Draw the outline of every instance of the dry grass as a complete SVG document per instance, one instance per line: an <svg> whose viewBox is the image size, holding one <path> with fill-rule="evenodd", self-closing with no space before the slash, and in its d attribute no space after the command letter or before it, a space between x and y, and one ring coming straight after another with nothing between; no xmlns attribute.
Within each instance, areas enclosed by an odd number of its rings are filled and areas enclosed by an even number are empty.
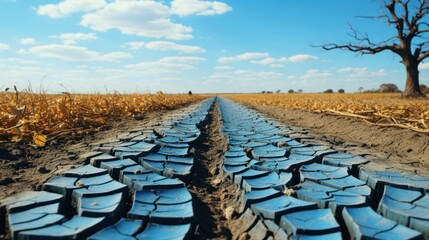
<svg viewBox="0 0 429 240"><path fill-rule="evenodd" d="M359 118L368 123L386 126L393 126L407 128L421 132L429 132L429 99L401 99L399 94L233 94L224 96L240 102L261 105L272 105L281 107L287 109L292 109L307 110L315 112L323 112L338 115L342 115Z"/></svg>
<svg viewBox="0 0 429 240"><path fill-rule="evenodd" d="M64 134L79 134L96 131L112 121L140 115L146 112L165 109L174 109L195 102L204 98L204 96L192 95L173 95L160 93L156 94L74 94L66 93L53 95L44 93L35 93L30 90L18 92L16 88L14 93L0 93L0 141L4 142L17 141L32 142L42 147L46 141Z"/></svg>

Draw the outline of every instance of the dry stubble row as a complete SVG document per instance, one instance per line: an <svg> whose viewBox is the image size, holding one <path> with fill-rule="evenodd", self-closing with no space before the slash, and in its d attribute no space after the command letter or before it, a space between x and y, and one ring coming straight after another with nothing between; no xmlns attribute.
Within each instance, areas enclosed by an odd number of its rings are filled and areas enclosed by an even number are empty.
<svg viewBox="0 0 429 240"><path fill-rule="evenodd" d="M147 112L160 110L177 108L200 100L207 97L195 95L176 94L176 95L158 93L154 94L73 94L68 93L58 94L51 94L27 92L21 93L16 92L12 93L0 93L0 142L10 142L21 141L29 143L33 143L39 146L44 146L45 142L58 136L64 134L80 134L97 130L114 120L124 119L126 117L136 117Z"/></svg>
<svg viewBox="0 0 429 240"><path fill-rule="evenodd" d="M224 97L244 103L259 105L271 105L280 107L286 109L291 109L306 110L316 112L323 112L331 114L342 115L359 118L368 123L386 126L395 126L410 129L421 132L429 132L429 99L408 99L400 98L400 94L231 94Z"/></svg>

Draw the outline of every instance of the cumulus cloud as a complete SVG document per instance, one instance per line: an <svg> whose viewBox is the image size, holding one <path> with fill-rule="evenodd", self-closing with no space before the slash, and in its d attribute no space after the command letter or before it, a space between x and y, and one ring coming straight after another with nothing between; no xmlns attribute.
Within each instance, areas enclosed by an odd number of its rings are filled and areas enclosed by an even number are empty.
<svg viewBox="0 0 429 240"><path fill-rule="evenodd" d="M90 50L84 47L77 46L71 45L66 45L53 44L49 45L42 45L33 47L25 51L21 51L21 53L25 53L47 58L53 58L68 61L115 61L132 57L129 53L121 52L102 53Z"/></svg>
<svg viewBox="0 0 429 240"><path fill-rule="evenodd" d="M288 59L286 57L276 58L270 57L266 57L266 58L259 60L255 60L251 61L251 63L256 64L266 65L270 65L272 67L283 67L283 64L281 63L285 63Z"/></svg>
<svg viewBox="0 0 429 240"><path fill-rule="evenodd" d="M276 72L270 71L254 71L243 69L236 69L238 70L230 71L224 71L215 73L208 77L209 80L226 80L235 81L258 80L265 79L263 80L268 80L277 79L283 76L283 73Z"/></svg>
<svg viewBox="0 0 429 240"><path fill-rule="evenodd" d="M188 53L204 53L205 49L202 48L197 46L183 45L165 41L155 41L153 42L148 42L145 46L146 48L159 51L180 51Z"/></svg>
<svg viewBox="0 0 429 240"><path fill-rule="evenodd" d="M165 62L182 63L186 63L197 64L201 62L206 60L206 58L189 56L173 56L169 57L165 57L160 60L160 61Z"/></svg>
<svg viewBox="0 0 429 240"><path fill-rule="evenodd" d="M213 69L217 70L222 71L229 71L235 69L233 66L217 66Z"/></svg>
<svg viewBox="0 0 429 240"><path fill-rule="evenodd" d="M42 5L37 8L38 15L46 15L52 18L62 18L74 13L80 12L84 13L81 20L81 25L102 32L115 29L126 35L132 35L155 38L163 38L177 40L184 40L193 38L192 33L193 29L182 24L173 22L171 18L172 15L186 16L191 15L199 15L203 16L223 14L233 9L227 4L222 2L197 0L172 0L170 6L164 2L152 0L117 0L113 1L101 0L64 0L56 4L48 4ZM163 44L162 46L154 46L160 48L176 48L177 46ZM184 52L202 52L202 48L194 49L188 49ZM66 44L74 44L76 40L67 40Z"/></svg>
<svg viewBox="0 0 429 240"><path fill-rule="evenodd" d="M2 43L0 43L0 51L9 49L9 45Z"/></svg>
<svg viewBox="0 0 429 240"><path fill-rule="evenodd" d="M70 14L78 12L88 12L99 9L103 8L107 4L105 0L65 0L57 4L52 4L42 5L38 7L37 12L40 15L46 15L52 18L62 18L67 16Z"/></svg>
<svg viewBox="0 0 429 240"><path fill-rule="evenodd" d="M148 73L157 74L162 74L178 72L193 70L194 68L192 65L180 63L171 63L159 61L155 61L151 62L143 62L135 64L126 65L126 68L130 68L128 69L143 71Z"/></svg>
<svg viewBox="0 0 429 240"><path fill-rule="evenodd" d="M299 54L292 56L288 58L287 57L287 61L292 62L308 62L318 60L318 57L306 54Z"/></svg>
<svg viewBox="0 0 429 240"><path fill-rule="evenodd" d="M369 70L365 67L361 68L345 67L346 68L341 68L337 70L338 73L347 74L349 78L350 77L356 78L357 77L373 77L377 76L381 77L382 76L386 76L386 71L383 69L379 69L375 71L371 71Z"/></svg>
<svg viewBox="0 0 429 240"><path fill-rule="evenodd" d="M264 65L269 65L272 67L283 67L282 63L289 62L307 62L314 61L318 59L316 56L305 54L299 54L289 57L284 57L276 58L272 57L267 53L255 52L253 53L251 52L246 53L230 57L223 57L218 59L218 63L227 63L246 60L251 60L250 63Z"/></svg>
<svg viewBox="0 0 429 240"><path fill-rule="evenodd" d="M165 57L160 59L156 61L145 62L141 62L136 64L130 64L125 66L126 68L139 71L143 71L147 73L156 74L160 74L175 73L185 71L193 70L195 65L201 62L206 60L205 58L188 56L175 56L173 57Z"/></svg>
<svg viewBox="0 0 429 240"><path fill-rule="evenodd" d="M144 47L145 46L145 42L129 42L125 43L122 47L126 47L132 50L138 50Z"/></svg>
<svg viewBox="0 0 429 240"><path fill-rule="evenodd" d="M109 3L109 4L93 13L85 14L82 18L81 24L94 30L103 32L112 29L116 29L127 35L135 35L144 37L163 38L179 40L190 39L191 37L192 28L181 24L173 23L170 18L170 8L162 3L149 0L144 1L118 1Z"/></svg>
<svg viewBox="0 0 429 240"><path fill-rule="evenodd" d="M222 57L218 59L218 62L221 63L227 63L246 60L258 59L262 58L269 57L269 54L267 53L255 52L248 52L246 53L245 53L231 57Z"/></svg>
<svg viewBox="0 0 429 240"><path fill-rule="evenodd" d="M92 40L97 39L96 35L93 33L65 33L58 35L54 35L50 36L50 38L54 38L61 39L62 40L64 44L69 45L76 44L80 39L80 41L87 40Z"/></svg>
<svg viewBox="0 0 429 240"><path fill-rule="evenodd" d="M325 78L333 76L333 75L330 71L326 70L313 69L308 69L304 75L300 76L300 79L308 80L312 79L316 79Z"/></svg>
<svg viewBox="0 0 429 240"><path fill-rule="evenodd" d="M19 42L24 45L35 45L39 43L33 38L21 38Z"/></svg>
<svg viewBox="0 0 429 240"><path fill-rule="evenodd" d="M125 44L125 47L126 46L133 50L137 50L143 48L145 48L157 51L179 51L187 53L204 53L206 50L200 47L196 46L184 45L171 42L167 41L153 41L148 43L142 42L130 42Z"/></svg>
<svg viewBox="0 0 429 240"><path fill-rule="evenodd" d="M221 2L213 1L189 0L173 0L171 3L171 13L181 16L196 15L201 15L205 16L225 14L227 12L232 10L232 7L231 7L225 3Z"/></svg>

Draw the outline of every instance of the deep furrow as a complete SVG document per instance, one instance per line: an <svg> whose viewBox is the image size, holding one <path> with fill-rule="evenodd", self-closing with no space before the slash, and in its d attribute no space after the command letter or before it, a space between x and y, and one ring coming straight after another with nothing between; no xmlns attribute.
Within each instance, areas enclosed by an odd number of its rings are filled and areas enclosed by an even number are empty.
<svg viewBox="0 0 429 240"><path fill-rule="evenodd" d="M227 220L224 215L224 202L228 201L228 194L225 194L225 189L229 184L222 182L222 176L220 172L222 156L226 148L226 143L224 138L222 137L218 104L216 103L211 110L207 119L206 125L202 128L201 139L193 145L195 152L196 159L192 176L191 186L188 188L193 195L196 223L197 225L194 237L196 239L231 239L231 234L225 223ZM233 192L236 189L228 189Z"/></svg>

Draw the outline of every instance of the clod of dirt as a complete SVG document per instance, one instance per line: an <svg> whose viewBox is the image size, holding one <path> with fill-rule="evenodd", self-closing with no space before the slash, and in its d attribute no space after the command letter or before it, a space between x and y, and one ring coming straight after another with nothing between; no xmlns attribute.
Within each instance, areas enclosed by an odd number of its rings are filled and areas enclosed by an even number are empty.
<svg viewBox="0 0 429 240"><path fill-rule="evenodd" d="M242 240L246 240L251 239L250 235L248 233L244 233L237 239Z"/></svg>
<svg viewBox="0 0 429 240"><path fill-rule="evenodd" d="M25 160L21 160L23 161L18 161L15 163L11 164L11 167L15 169L16 170L23 169L31 166L31 163Z"/></svg>
<svg viewBox="0 0 429 240"><path fill-rule="evenodd" d="M0 185L6 185L10 184L14 182L12 178L3 178L5 179L0 179Z"/></svg>
<svg viewBox="0 0 429 240"><path fill-rule="evenodd" d="M233 207L231 206L230 206L225 209L224 210L224 215L227 220L231 220L233 218L235 211Z"/></svg>
<svg viewBox="0 0 429 240"><path fill-rule="evenodd" d="M136 120L144 120L144 116L142 115L135 115L134 118Z"/></svg>
<svg viewBox="0 0 429 240"><path fill-rule="evenodd" d="M50 170L43 166L41 167L39 167L38 170L39 173L45 174L50 172Z"/></svg>
<svg viewBox="0 0 429 240"><path fill-rule="evenodd" d="M75 184L75 186L82 187L84 186L84 183L80 181L77 181Z"/></svg>
<svg viewBox="0 0 429 240"><path fill-rule="evenodd" d="M283 192L284 194L290 196L294 194L295 193L294 189L288 188L289 189L285 189Z"/></svg>
<svg viewBox="0 0 429 240"><path fill-rule="evenodd" d="M221 178L217 178L213 180L212 183L214 186L218 186L223 182Z"/></svg>

